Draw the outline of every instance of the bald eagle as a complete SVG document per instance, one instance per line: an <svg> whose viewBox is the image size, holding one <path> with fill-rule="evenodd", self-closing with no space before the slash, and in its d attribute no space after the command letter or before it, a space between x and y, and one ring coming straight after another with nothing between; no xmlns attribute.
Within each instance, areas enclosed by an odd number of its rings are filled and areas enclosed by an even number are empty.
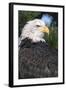
<svg viewBox="0 0 66 90"><path fill-rule="evenodd" d="M49 36L49 30L47 26L45 24L41 19L33 19L35 20L28 21L22 30L20 42L19 47L19 52L18 54L19 58L19 62L18 60L19 64L19 79L34 78L38 78L53 77L57 77L58 75L58 52L57 50L52 48L49 46L44 38L44 33L47 33Z"/></svg>

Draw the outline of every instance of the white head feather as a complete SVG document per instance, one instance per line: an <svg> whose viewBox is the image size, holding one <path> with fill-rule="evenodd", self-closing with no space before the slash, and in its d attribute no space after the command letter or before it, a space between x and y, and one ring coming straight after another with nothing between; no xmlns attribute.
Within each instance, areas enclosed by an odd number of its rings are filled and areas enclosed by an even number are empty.
<svg viewBox="0 0 66 90"><path fill-rule="evenodd" d="M24 38L29 38L30 39L34 42L42 41L43 42L44 41L45 43L44 37L43 39L44 33L39 31L39 29L38 31L39 27L44 27L45 25L45 24L42 20L38 19L35 19L31 21L28 21L26 25L24 27L21 34L21 40L26 39Z"/></svg>

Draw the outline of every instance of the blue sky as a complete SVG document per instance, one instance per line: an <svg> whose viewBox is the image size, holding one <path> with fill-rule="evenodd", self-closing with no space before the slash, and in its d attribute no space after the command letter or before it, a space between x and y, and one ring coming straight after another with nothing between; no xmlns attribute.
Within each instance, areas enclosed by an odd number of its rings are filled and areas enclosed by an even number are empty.
<svg viewBox="0 0 66 90"><path fill-rule="evenodd" d="M42 19L41 17L42 22L43 20L47 26L50 26L51 22L52 24L53 17L47 14L43 14Z"/></svg>

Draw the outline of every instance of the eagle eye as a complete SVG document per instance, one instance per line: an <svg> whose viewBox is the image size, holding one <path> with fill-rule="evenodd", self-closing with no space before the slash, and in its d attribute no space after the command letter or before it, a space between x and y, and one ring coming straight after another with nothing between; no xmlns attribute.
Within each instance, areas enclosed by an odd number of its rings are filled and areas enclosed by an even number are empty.
<svg viewBox="0 0 66 90"><path fill-rule="evenodd" d="M40 25L35 25L38 27L40 27Z"/></svg>

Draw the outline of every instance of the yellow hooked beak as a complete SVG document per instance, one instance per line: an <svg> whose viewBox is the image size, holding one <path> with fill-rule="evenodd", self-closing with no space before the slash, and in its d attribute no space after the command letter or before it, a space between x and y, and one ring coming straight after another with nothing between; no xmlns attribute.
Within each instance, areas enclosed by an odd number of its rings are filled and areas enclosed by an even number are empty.
<svg viewBox="0 0 66 90"><path fill-rule="evenodd" d="M47 26L43 27L40 27L39 30L40 32L44 32L49 34L49 30Z"/></svg>

